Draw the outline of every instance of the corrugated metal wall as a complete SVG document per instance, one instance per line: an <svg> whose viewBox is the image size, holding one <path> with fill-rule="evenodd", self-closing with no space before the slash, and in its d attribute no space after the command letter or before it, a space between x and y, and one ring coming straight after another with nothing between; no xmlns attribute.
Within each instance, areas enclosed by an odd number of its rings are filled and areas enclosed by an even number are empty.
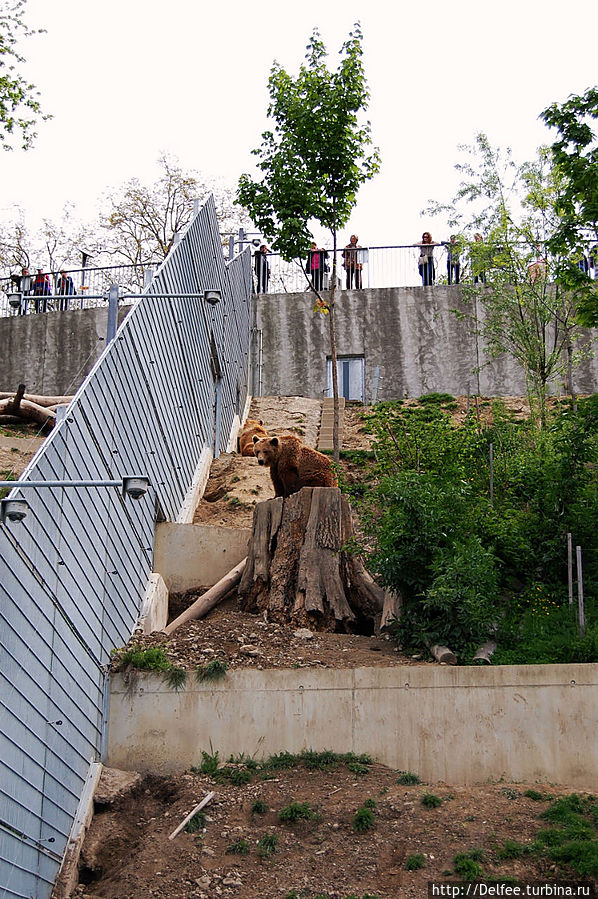
<svg viewBox="0 0 598 899"><path fill-rule="evenodd" d="M167 519L176 519L203 451L225 448L235 415L243 410L247 394L251 288L251 266L248 252L225 265L214 204L211 198L201 209L80 389L64 420L57 426L23 476L23 480L109 480L132 474L149 475L151 490L138 503L122 496L116 488L44 488L12 491L28 500L29 511L24 521L0 526L0 897L50 897L91 765L100 758L105 719L106 668L112 649L126 643L137 620L141 598L151 570L156 509ZM221 301L212 306L196 295L207 289L221 290Z"/></svg>

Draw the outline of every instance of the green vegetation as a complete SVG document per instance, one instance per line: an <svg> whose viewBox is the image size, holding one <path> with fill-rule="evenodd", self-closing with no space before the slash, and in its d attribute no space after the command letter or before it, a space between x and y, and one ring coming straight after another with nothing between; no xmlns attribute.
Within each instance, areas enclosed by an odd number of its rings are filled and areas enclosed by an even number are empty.
<svg viewBox="0 0 598 899"><path fill-rule="evenodd" d="M439 797L431 793L427 792L422 795L421 801L424 806L429 809L436 808L441 805L443 800Z"/></svg>
<svg viewBox="0 0 598 899"><path fill-rule="evenodd" d="M397 783L403 785L416 785L421 783L420 778L415 774L403 771L399 773L397 779Z"/></svg>
<svg viewBox="0 0 598 899"><path fill-rule="evenodd" d="M264 858L268 858L277 851L278 837L276 834L267 834L262 836L258 842L258 854Z"/></svg>
<svg viewBox="0 0 598 899"><path fill-rule="evenodd" d="M301 803L295 801L280 809L278 813L279 820L283 823L293 823L299 820L311 820L318 817L318 813L310 807L309 803L305 802Z"/></svg>
<svg viewBox="0 0 598 899"><path fill-rule="evenodd" d="M208 775L220 783L229 782L236 785L240 785L251 782L254 773L263 779L272 779L278 772L304 766L308 770L317 770L328 771L344 766L353 773L359 775L368 774L373 761L369 755L349 753L340 754L325 750L321 751L305 750L297 755L283 751L260 761L241 755L237 757L232 756L225 765L221 765L218 752L210 754L202 750L202 761L200 765L191 767L192 773Z"/></svg>
<svg viewBox="0 0 598 899"><path fill-rule="evenodd" d="M252 805L251 810L251 815L263 815L267 813L268 807L265 801L257 799Z"/></svg>
<svg viewBox="0 0 598 899"><path fill-rule="evenodd" d="M244 839L240 838L228 846L225 851L227 855L228 854L245 855L249 853L249 846L248 842Z"/></svg>
<svg viewBox="0 0 598 899"><path fill-rule="evenodd" d="M483 854L481 850L475 849L468 852L459 853L455 856L453 864L455 873L461 876L464 881L472 881L483 876L483 868L479 862L483 859Z"/></svg>
<svg viewBox="0 0 598 899"><path fill-rule="evenodd" d="M373 827L375 820L375 816L372 808L364 803L356 812L353 819L353 828L357 833L362 833L367 831Z"/></svg>
<svg viewBox="0 0 598 899"><path fill-rule="evenodd" d="M201 809L186 823L184 830L189 833L199 833L205 828L206 820L206 815Z"/></svg>
<svg viewBox="0 0 598 899"><path fill-rule="evenodd" d="M217 681L225 677L227 669L227 665L226 662L220 660L214 659L204 666L198 666L196 670L196 679L200 682L212 682Z"/></svg>
<svg viewBox="0 0 598 899"><path fill-rule="evenodd" d="M493 402L491 423L482 423L472 409L459 427L439 401L414 404L382 403L364 417L373 436L377 462L371 469L367 491L352 491L367 534L366 564L381 585L402 595L404 615L390 629L402 650L417 653L436 643L451 646L462 663L471 661L476 648L491 638L498 644L492 661L501 664L598 661L598 555L593 550L598 524L598 394L579 401L576 413L571 402L559 403L542 431L531 423L512 419L501 402ZM576 605L568 602L567 533L583 551L586 628L582 634L576 619ZM493 450L492 489L490 475L490 446Z"/></svg>
<svg viewBox="0 0 598 899"><path fill-rule="evenodd" d="M116 658L121 668L133 667L141 670L154 671L166 671L172 667L165 650L160 647L154 647L144 648L138 645L132 645L131 648L121 653L116 652Z"/></svg>
<svg viewBox="0 0 598 899"><path fill-rule="evenodd" d="M419 853L411 854L406 858L405 865L405 870L417 870L423 868L425 864L425 858L423 854Z"/></svg>

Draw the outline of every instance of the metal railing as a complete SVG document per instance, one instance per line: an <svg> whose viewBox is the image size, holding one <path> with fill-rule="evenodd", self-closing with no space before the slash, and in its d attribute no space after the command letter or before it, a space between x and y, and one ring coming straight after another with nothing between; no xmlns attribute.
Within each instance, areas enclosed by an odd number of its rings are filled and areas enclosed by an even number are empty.
<svg viewBox="0 0 598 899"><path fill-rule="evenodd" d="M23 314L33 314L37 312L60 311L67 309L84 309L107 305L107 294L111 285L117 284L123 293L139 295L145 286L151 283L154 273L161 263L157 262L150 265L119 265L63 270L72 283L62 283L61 272L40 272L42 280L36 294L35 281L37 274L7 276L0 279L0 317ZM15 298L19 293L21 297L18 306Z"/></svg>
<svg viewBox="0 0 598 899"><path fill-rule="evenodd" d="M24 520L0 523L0 897L49 897L77 818L78 804L101 753L105 735L110 651L128 641L138 618L141 599L152 569L155 517L176 520L201 459L225 445L235 415L241 413L246 399L250 326L251 278L249 253L225 264L220 244L214 202L207 201L118 330L57 425L21 478L25 481L61 481L64 486L12 490L8 499L25 499L29 507ZM125 475L146 475L151 483L147 494L134 503L112 485ZM220 291L206 303L205 290Z"/></svg>

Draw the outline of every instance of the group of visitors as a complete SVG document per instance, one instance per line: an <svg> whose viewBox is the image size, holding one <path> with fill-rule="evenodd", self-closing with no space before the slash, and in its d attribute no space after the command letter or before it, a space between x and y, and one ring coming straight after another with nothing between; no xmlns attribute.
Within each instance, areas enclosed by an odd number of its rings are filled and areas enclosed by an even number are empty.
<svg viewBox="0 0 598 899"><path fill-rule="evenodd" d="M449 241L437 242L433 241L431 233L427 231L422 234L421 242L412 245L419 248L418 270L422 281L422 286L434 285L436 276L434 253L434 246L444 246L447 251L447 279L449 285L460 283L461 269L461 251L456 235L451 235ZM479 255L474 252L471 255L471 261L474 283L486 283L486 275ZM481 234L476 233L473 240L477 243L482 243L483 239Z"/></svg>
<svg viewBox="0 0 598 899"><path fill-rule="evenodd" d="M350 241L342 252L343 264L346 274L346 289L361 289L363 264L367 251L359 247L357 235L351 235ZM305 264L305 272L315 290L328 289L328 279L329 267L328 260L329 252L325 249L319 248L316 242L312 242ZM256 252L254 259L254 267L256 279L256 293L267 293L270 274L270 266L268 258L270 251L266 244L262 244Z"/></svg>
<svg viewBox="0 0 598 899"><path fill-rule="evenodd" d="M72 278L63 268L56 279L53 292L51 277L39 267L35 275L30 275L28 268L23 267L20 275L12 275L11 280L20 295L20 301L18 311L19 315L29 314L33 312L37 314L47 312L51 301L48 299L54 295L57 299L53 307L58 311L66 311L69 307L69 298L77 293ZM33 304L29 305L32 298Z"/></svg>

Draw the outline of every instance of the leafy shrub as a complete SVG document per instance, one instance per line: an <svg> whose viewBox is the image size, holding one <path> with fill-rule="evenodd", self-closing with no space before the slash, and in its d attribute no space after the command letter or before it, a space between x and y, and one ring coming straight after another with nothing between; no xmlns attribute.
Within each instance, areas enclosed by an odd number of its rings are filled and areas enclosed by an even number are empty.
<svg viewBox="0 0 598 899"><path fill-rule="evenodd" d="M130 666L141 670L160 671L166 671L172 666L164 649L160 647L153 647L143 648L138 645L133 645L130 649L119 655L120 668Z"/></svg>
<svg viewBox="0 0 598 899"><path fill-rule="evenodd" d="M375 819L372 809L364 805L358 809L353 819L353 829L359 833L365 832L373 826Z"/></svg>
<svg viewBox="0 0 598 899"><path fill-rule="evenodd" d="M189 833L196 833L200 832L205 828L206 820L206 815L201 809L189 820L185 826L184 830Z"/></svg>
<svg viewBox="0 0 598 899"><path fill-rule="evenodd" d="M198 666L196 670L196 677L199 682L212 682L217 681L225 677L227 669L227 664L223 661L214 659L205 666Z"/></svg>
<svg viewBox="0 0 598 899"><path fill-rule="evenodd" d="M466 881L472 881L483 875L483 869L479 861L479 852L475 850L472 852L459 853L455 856L453 864L455 873L459 875Z"/></svg>
<svg viewBox="0 0 598 899"><path fill-rule="evenodd" d="M422 795L421 803L428 809L435 808L439 807L442 803L442 799L434 794L433 794L427 792Z"/></svg>
<svg viewBox="0 0 598 899"><path fill-rule="evenodd" d="M252 805L251 810L251 814L254 815L258 814L263 815L267 813L268 807L265 801L257 799Z"/></svg>
<svg viewBox="0 0 598 899"><path fill-rule="evenodd" d="M408 772L399 772L397 779L397 784L408 785L415 785L421 783L420 778L415 774Z"/></svg>
<svg viewBox="0 0 598 899"><path fill-rule="evenodd" d="M405 870L417 870L422 868L425 864L425 858L423 854L419 853L411 854L406 858L405 865Z"/></svg>
<svg viewBox="0 0 598 899"><path fill-rule="evenodd" d="M230 854L245 855L249 853L249 845L246 840L241 838L237 840L233 843L228 846L225 850L226 854Z"/></svg>
<svg viewBox="0 0 598 899"><path fill-rule="evenodd" d="M258 842L258 854L262 857L266 858L274 854L277 850L278 838L276 834L267 834L262 836Z"/></svg>
<svg viewBox="0 0 598 899"><path fill-rule="evenodd" d="M293 802L279 810L278 816L280 821L284 823L292 823L298 820L311 820L318 814L310 806L307 802L301 803L297 802Z"/></svg>

